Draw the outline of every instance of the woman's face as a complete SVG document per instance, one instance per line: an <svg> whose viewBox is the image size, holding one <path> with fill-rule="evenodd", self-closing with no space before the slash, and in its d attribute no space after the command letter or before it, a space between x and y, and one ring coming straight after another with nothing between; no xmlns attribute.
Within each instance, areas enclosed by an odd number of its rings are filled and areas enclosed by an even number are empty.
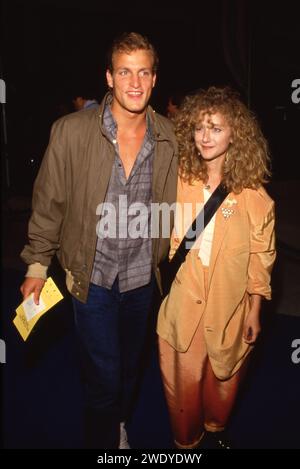
<svg viewBox="0 0 300 469"><path fill-rule="evenodd" d="M232 142L232 131L224 116L221 113L217 112L213 114L205 114L201 116L201 120L196 124L194 134L195 144L203 159L208 162L217 158L225 158L227 150Z"/></svg>

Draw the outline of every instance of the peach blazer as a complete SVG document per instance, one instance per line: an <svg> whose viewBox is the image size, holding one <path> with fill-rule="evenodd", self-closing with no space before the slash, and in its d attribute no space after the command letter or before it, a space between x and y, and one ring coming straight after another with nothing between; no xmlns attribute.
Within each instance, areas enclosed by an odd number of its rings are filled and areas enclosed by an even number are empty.
<svg viewBox="0 0 300 469"><path fill-rule="evenodd" d="M173 283L170 292L161 305L158 318L157 331L160 337L167 341L176 351L183 352L188 350L202 315L204 320L204 331L208 355L215 374L219 379L227 379L237 371L252 348L243 341L242 337L244 320L250 308L250 294L256 294L271 299L270 276L275 257L274 216L274 202L262 187L257 190L245 189L239 194L230 193L219 208L216 215L211 255L208 273L208 282L206 295L204 281L204 269L198 254L199 250L192 249L181 266ZM179 180L177 192L177 203L191 202L194 208L196 203L203 202L203 183L198 181L190 185ZM180 239L176 238L173 233L171 240L171 256L179 245ZM233 209L232 213L226 218L223 213L226 208Z"/></svg>

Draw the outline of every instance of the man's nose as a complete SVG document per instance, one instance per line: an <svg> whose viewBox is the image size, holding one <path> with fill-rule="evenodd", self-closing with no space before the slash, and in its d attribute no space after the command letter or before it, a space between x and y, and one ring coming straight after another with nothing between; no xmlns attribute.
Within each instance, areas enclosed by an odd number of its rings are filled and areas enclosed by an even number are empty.
<svg viewBox="0 0 300 469"><path fill-rule="evenodd" d="M140 78L138 74L132 74L131 81L131 86L135 87L133 88L138 88L140 85Z"/></svg>

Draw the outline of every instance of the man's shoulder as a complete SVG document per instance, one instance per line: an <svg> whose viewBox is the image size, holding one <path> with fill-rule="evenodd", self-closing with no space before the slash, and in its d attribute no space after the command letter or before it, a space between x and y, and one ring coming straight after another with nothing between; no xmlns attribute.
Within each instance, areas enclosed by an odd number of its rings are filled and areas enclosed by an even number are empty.
<svg viewBox="0 0 300 469"><path fill-rule="evenodd" d="M67 127L67 128L76 129L84 128L86 125L90 125L91 121L97 121L99 114L99 106L96 108L92 108L90 109L73 112L64 116L60 117L59 119L54 122L53 127L61 129Z"/></svg>
<svg viewBox="0 0 300 469"><path fill-rule="evenodd" d="M160 114L153 110L153 114L156 125L169 132L175 133L174 132L174 125L172 121L166 117L161 114Z"/></svg>

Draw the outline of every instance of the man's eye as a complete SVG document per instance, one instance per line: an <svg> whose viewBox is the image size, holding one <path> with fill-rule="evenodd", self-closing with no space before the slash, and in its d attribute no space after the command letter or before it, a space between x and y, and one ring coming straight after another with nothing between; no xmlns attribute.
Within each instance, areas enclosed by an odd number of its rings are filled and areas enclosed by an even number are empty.
<svg viewBox="0 0 300 469"><path fill-rule="evenodd" d="M121 72L120 70L120 75L123 76L125 76L127 74L127 70L122 70Z"/></svg>
<svg viewBox="0 0 300 469"><path fill-rule="evenodd" d="M221 129L216 127L214 127L213 130L218 133L221 132Z"/></svg>
<svg viewBox="0 0 300 469"><path fill-rule="evenodd" d="M142 77L145 76L149 76L150 74L150 72L146 70L144 70L140 72L140 74Z"/></svg>
<svg viewBox="0 0 300 469"><path fill-rule="evenodd" d="M202 129L202 127L196 127L195 130L197 132L201 131Z"/></svg>

